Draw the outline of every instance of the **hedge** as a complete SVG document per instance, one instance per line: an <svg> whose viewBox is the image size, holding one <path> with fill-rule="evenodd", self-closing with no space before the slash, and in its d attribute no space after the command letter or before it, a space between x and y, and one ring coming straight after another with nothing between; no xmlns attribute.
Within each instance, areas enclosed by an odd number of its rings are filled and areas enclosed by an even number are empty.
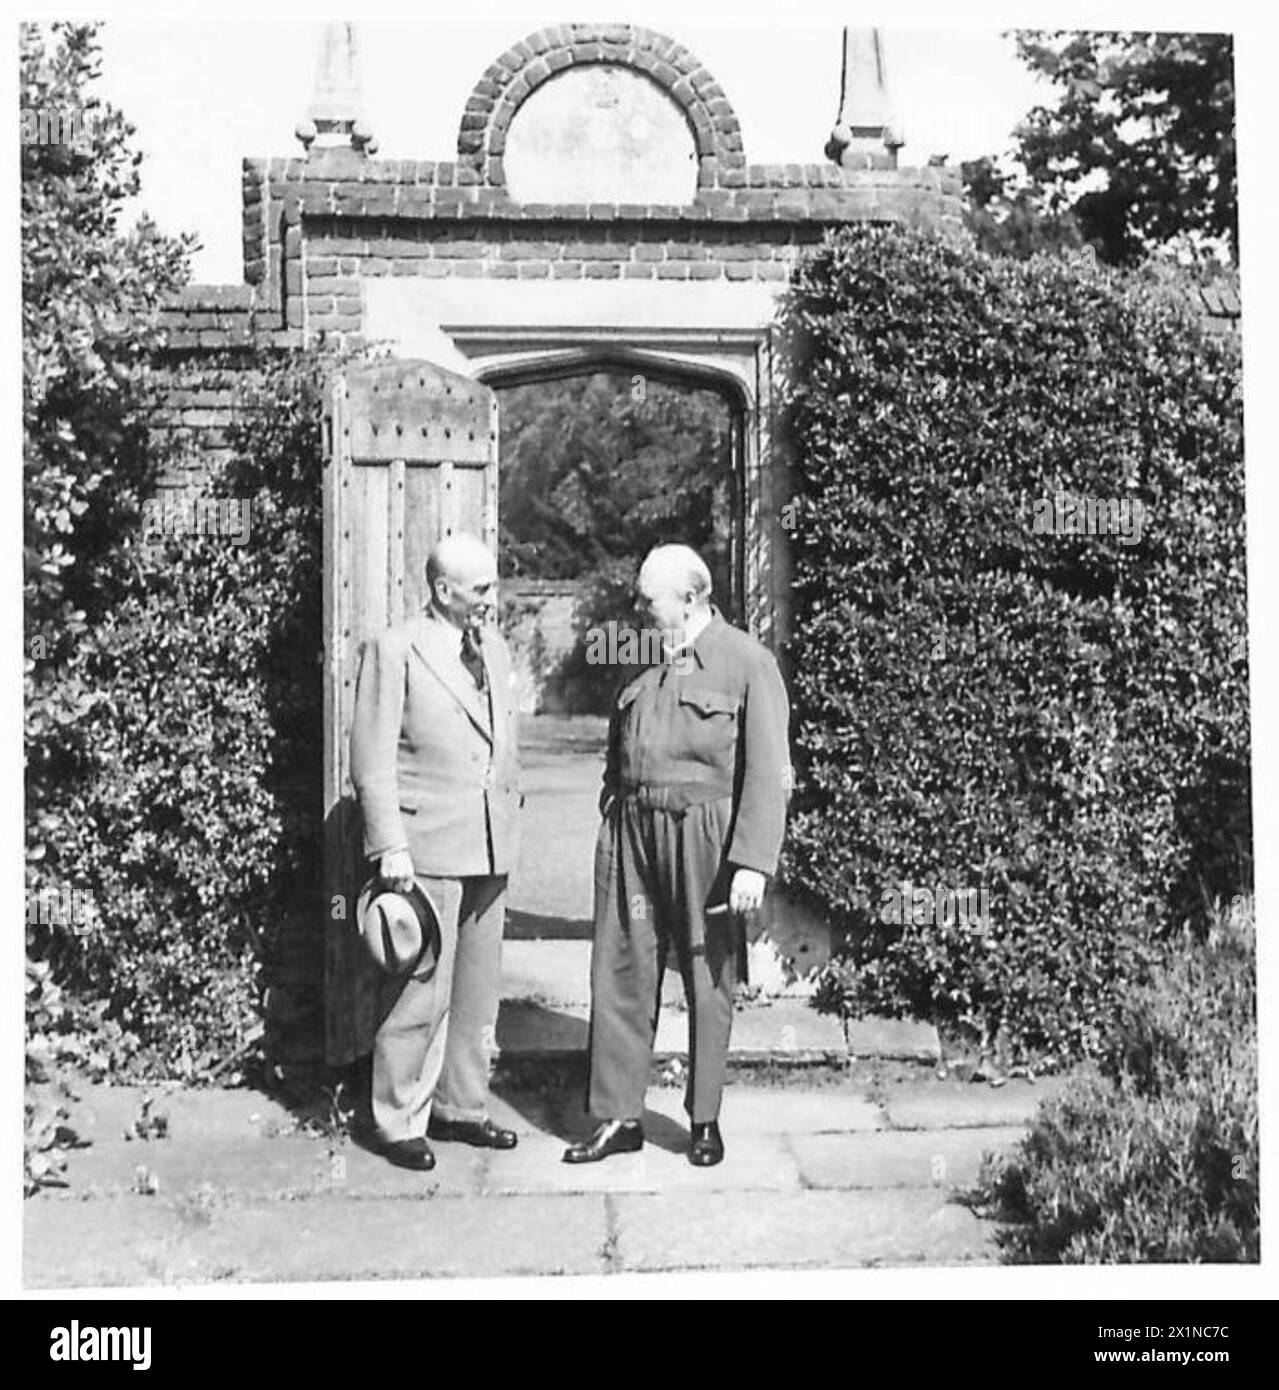
<svg viewBox="0 0 1279 1390"><path fill-rule="evenodd" d="M1151 977L1164 935L1186 923L1201 932L1213 905L1251 886L1242 426L1237 343L1208 331L1164 281L1065 259L1002 260L910 230L868 227L838 231L799 266L783 310L781 341L790 376L783 398L794 449L794 493L781 518L792 539L794 637L790 645L798 785L783 875L837 927L842 947L820 982L818 1006L848 1015L914 1016L935 1021L947 1037L1017 1061L1058 1062L1077 1055L1128 988ZM1124 502L1129 534L1044 534L1046 500ZM991 910L979 924L939 909L951 891L987 893Z"/></svg>
<svg viewBox="0 0 1279 1390"><path fill-rule="evenodd" d="M83 695L73 754L46 781L28 829L28 891L37 899L70 883L92 897L92 922L39 922L28 928L29 950L80 1008L57 1019L56 1032L74 1037L91 1019L110 1055L112 1077L173 1077L197 1080L233 1080L262 1058L264 997L291 960L293 974L283 983L313 1023L322 1001L322 952L313 901L320 878L322 705L320 680L321 620L320 405L324 363L301 353L244 372L240 418L232 431L233 457L211 474L208 495L248 506L249 535L242 545L223 535L157 534L140 525L121 537L111 578L112 602L76 643L63 678ZM299 931L309 934L311 953L284 950ZM82 1065L86 1044L57 1043Z"/></svg>

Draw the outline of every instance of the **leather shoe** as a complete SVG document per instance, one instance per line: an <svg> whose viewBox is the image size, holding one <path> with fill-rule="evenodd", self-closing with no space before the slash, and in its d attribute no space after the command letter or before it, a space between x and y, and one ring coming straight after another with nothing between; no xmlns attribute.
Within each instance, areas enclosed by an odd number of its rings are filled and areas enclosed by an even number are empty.
<svg viewBox="0 0 1279 1390"><path fill-rule="evenodd" d="M432 1114L428 1122L428 1137L443 1142L462 1142L475 1147L508 1150L514 1148L519 1140L515 1131L499 1127L492 1119L487 1117L481 1121L448 1119Z"/></svg>
<svg viewBox="0 0 1279 1390"><path fill-rule="evenodd" d="M693 1166L706 1167L713 1166L721 1162L724 1156L724 1146L717 1121L693 1125L691 1128L692 1140L688 1156L689 1161Z"/></svg>
<svg viewBox="0 0 1279 1390"><path fill-rule="evenodd" d="M590 1139L571 1146L564 1152L563 1161L570 1164L579 1164L599 1161L613 1154L636 1152L642 1149L644 1142L642 1126L638 1120L620 1121L612 1120L600 1125Z"/></svg>
<svg viewBox="0 0 1279 1390"><path fill-rule="evenodd" d="M372 1140L367 1144L371 1150L386 1158L388 1162L398 1167L418 1171L430 1171L435 1165L435 1156L425 1138L411 1138L406 1140L396 1141Z"/></svg>

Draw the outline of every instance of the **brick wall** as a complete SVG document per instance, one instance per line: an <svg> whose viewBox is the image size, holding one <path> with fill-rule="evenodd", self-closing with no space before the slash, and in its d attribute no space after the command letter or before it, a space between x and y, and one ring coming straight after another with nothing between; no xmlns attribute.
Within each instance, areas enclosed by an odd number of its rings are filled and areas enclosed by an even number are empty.
<svg viewBox="0 0 1279 1390"><path fill-rule="evenodd" d="M164 481L166 486L198 487L201 458L216 458L225 448L225 429L235 406L237 380L261 353L299 348L323 340L339 350L363 343L363 280L402 276L456 279L783 282L801 249L816 242L828 227L852 221L901 221L936 227L942 235L963 235L958 171L943 168L850 170L820 164L750 165L717 144L702 164L695 201L685 204L518 204L507 197L499 166L463 158L456 161L378 160L351 148L316 149L306 158L244 160L243 171L244 285L189 286L164 314L167 345L161 364L174 381L172 400L157 425L185 432L189 463Z"/></svg>
<svg viewBox="0 0 1279 1390"><path fill-rule="evenodd" d="M686 276L626 252L609 257L599 250L600 242L629 246L665 244L721 248L701 260L722 263L718 279L778 278L776 246L812 243L829 225L870 220L910 222L934 226L943 234L962 235L959 173L947 168L844 170L831 165L742 166L742 188L703 187L689 204L517 204L502 186L483 186L475 169L462 163L372 159L348 149L318 151L309 159L245 160L244 174L245 279L254 291L248 322L252 333L287 330L360 334L358 288L351 280L362 274L482 275L575 278L714 278L707 269ZM178 347L205 346L192 324L174 322ZM495 271L467 264L472 258L516 267ZM437 259L450 262L430 270L408 262ZM335 257L366 262L360 266L328 264ZM745 253L753 244L769 247L759 258ZM593 248L580 257L564 251L577 245ZM451 242L466 249L436 255ZM619 263L617 272L604 269L609 259ZM511 248L542 248L525 254Z"/></svg>
<svg viewBox="0 0 1279 1390"><path fill-rule="evenodd" d="M231 454L231 425L255 407L250 403L252 387L260 377L264 354L272 348L241 352L210 349L198 352L166 352L157 366L158 399L151 417L152 435L165 438L171 447L171 461L157 480L160 489L197 494L204 488L209 470Z"/></svg>
<svg viewBox="0 0 1279 1390"><path fill-rule="evenodd" d="M798 252L832 226L865 220L933 226L941 235L963 235L959 171L947 168L846 170L830 165L743 165L744 188L699 188L695 201L684 205L577 204L560 206L512 203L502 187L480 186L475 169L454 162L380 161L344 149L318 151L312 158L244 161L245 285L188 287L165 315L170 352L187 355L297 347L323 333L358 341L361 331L361 280L372 277L783 281ZM1200 308L1216 324L1233 325L1240 315L1237 295L1228 289L1202 292Z"/></svg>

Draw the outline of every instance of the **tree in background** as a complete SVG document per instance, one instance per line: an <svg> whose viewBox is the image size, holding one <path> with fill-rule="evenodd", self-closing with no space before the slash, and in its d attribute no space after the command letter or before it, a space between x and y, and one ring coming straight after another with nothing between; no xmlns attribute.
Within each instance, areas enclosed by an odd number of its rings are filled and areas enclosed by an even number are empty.
<svg viewBox="0 0 1279 1390"><path fill-rule="evenodd" d="M729 413L722 399L712 392L671 386L634 373L599 373L507 389L501 393L501 554L508 573L529 578L587 578L611 561L638 559L658 542L682 541L707 554L727 577L731 474L728 445Z"/></svg>
<svg viewBox="0 0 1279 1390"><path fill-rule="evenodd" d="M1226 34L1025 31L1014 34L1019 58L1057 90L1056 104L1035 106L1015 132L1014 172L999 171L988 158L963 165L965 182L974 204L970 220L984 250L1024 256L1035 250L1086 243L1108 264L1134 264L1162 246L1187 252L1198 259L1238 261L1237 185L1232 37Z"/></svg>
<svg viewBox="0 0 1279 1390"><path fill-rule="evenodd" d="M671 385L634 372L617 370L511 388L501 392L500 557L503 574L509 578L574 580L577 590L574 649L543 673L575 711L607 711L618 668L591 664L586 657L590 632L611 622L633 623L633 584L641 558L656 544L679 541L697 549L710 567L716 601L733 617L736 596L731 574L732 472L729 406L713 391ZM510 632L520 620L521 600L510 598L505 619Z"/></svg>
<svg viewBox="0 0 1279 1390"><path fill-rule="evenodd" d="M1077 221L1071 212L1055 213L1049 211L1042 193L1027 183L1024 178L988 156L965 162L961 166L968 203L967 222L981 248L992 254L1007 255L1024 259L1037 252L1058 252L1080 249L1084 240Z"/></svg>

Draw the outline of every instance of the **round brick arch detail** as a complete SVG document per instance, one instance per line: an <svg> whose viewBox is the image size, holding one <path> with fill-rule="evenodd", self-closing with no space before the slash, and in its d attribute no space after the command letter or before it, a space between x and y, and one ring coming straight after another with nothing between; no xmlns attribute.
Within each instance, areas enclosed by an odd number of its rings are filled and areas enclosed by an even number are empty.
<svg viewBox="0 0 1279 1390"><path fill-rule="evenodd" d="M684 114L698 151L698 188L728 188L745 186L745 160L739 123L723 90L697 57L686 47L654 31L625 24L567 24L535 31L498 57L477 82L467 102L458 135L459 171L471 170L469 181L505 188L503 158L509 125L523 103L543 83L570 67L594 64L619 65L642 73L663 90Z"/></svg>

